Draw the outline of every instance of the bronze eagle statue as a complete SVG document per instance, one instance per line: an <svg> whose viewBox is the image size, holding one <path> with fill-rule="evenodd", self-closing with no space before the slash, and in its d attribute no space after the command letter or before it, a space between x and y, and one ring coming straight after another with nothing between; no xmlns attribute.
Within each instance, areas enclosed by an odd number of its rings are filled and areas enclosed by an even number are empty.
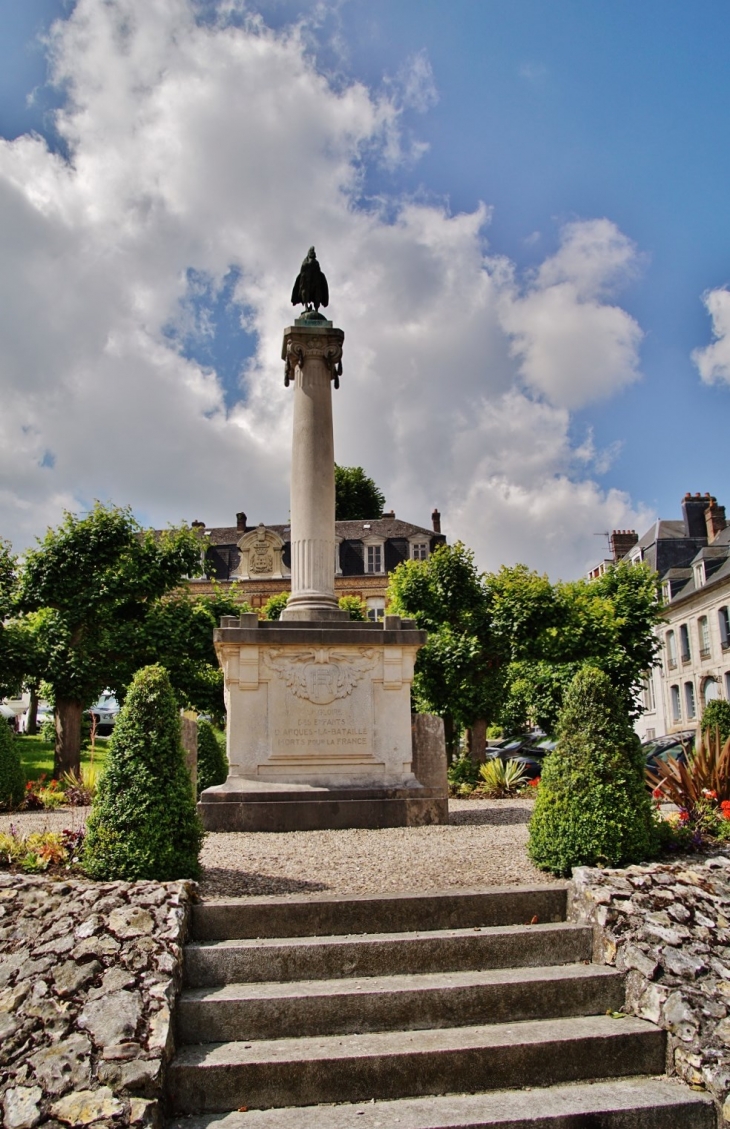
<svg viewBox="0 0 730 1129"><path fill-rule="evenodd" d="M321 269L316 256L315 248L311 246L293 286L291 299L292 305L304 304L306 311L313 310L318 313L320 305L327 308L329 301L328 284L325 276Z"/></svg>

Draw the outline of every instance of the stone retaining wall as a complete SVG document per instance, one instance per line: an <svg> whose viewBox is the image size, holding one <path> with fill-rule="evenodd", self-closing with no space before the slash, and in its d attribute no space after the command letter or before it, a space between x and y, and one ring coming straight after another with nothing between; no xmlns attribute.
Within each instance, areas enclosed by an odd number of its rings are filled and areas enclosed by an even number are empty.
<svg viewBox="0 0 730 1129"><path fill-rule="evenodd" d="M99 883L0 873L0 1098L6 1129L62 1129L94 1123L95 1129L154 1126L160 1122L165 1068L173 1049L171 1009L181 980L182 957L189 907L195 888L193 883L119 882Z"/></svg>
<svg viewBox="0 0 730 1129"><path fill-rule="evenodd" d="M730 1124L730 858L721 855L709 859L685 858L674 862L630 867L624 870L577 868L573 874L571 918L594 925L594 959L627 971L625 1011L659 1025L668 1032L667 1073L676 1075L692 1086L708 1090L716 1102L720 1124Z"/></svg>

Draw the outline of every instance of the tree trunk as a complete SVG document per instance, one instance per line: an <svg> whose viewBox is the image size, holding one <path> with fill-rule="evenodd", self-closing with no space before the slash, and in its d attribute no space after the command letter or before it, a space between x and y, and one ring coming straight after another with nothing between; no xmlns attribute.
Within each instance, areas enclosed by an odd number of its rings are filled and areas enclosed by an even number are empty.
<svg viewBox="0 0 730 1129"><path fill-rule="evenodd" d="M486 758L486 735L487 723L485 719L475 719L468 731L469 739L468 750L470 759L476 763L483 763Z"/></svg>
<svg viewBox="0 0 730 1129"><path fill-rule="evenodd" d="M60 779L66 771L80 776L81 728L83 705L80 701L65 699L57 699L55 712L56 738L54 761L54 778Z"/></svg>
<svg viewBox="0 0 730 1129"><path fill-rule="evenodd" d="M452 763L456 758L454 745L455 737L455 728L453 716L446 714L443 719L444 723L444 732L448 763Z"/></svg>
<svg viewBox="0 0 730 1129"><path fill-rule="evenodd" d="M38 701L38 688L37 684L32 684L29 689L30 698L28 712L26 727L26 733L29 735L36 735L38 731L37 719Z"/></svg>

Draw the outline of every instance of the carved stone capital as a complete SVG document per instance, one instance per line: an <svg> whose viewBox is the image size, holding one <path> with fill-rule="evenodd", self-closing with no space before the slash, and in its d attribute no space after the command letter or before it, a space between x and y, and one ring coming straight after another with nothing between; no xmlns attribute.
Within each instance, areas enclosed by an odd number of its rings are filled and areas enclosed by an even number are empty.
<svg viewBox="0 0 730 1129"><path fill-rule="evenodd" d="M334 383L335 388L339 388L339 378L342 374L342 363L344 332L337 328L314 326L310 327L294 326L285 331L282 349L282 358L285 363L285 386L289 385L296 377L297 370L304 370L308 360L322 363Z"/></svg>

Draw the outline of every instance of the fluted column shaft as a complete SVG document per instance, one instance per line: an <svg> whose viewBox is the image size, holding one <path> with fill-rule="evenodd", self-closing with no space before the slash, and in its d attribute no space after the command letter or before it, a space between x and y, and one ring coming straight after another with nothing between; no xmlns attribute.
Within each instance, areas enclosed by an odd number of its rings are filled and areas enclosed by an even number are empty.
<svg viewBox="0 0 730 1129"><path fill-rule="evenodd" d="M294 406L291 481L291 596L281 618L307 620L341 618L334 589L335 565L335 499L332 406L332 380L341 357L344 333L336 328L315 325L291 327L285 331L283 350L288 382L294 378Z"/></svg>

